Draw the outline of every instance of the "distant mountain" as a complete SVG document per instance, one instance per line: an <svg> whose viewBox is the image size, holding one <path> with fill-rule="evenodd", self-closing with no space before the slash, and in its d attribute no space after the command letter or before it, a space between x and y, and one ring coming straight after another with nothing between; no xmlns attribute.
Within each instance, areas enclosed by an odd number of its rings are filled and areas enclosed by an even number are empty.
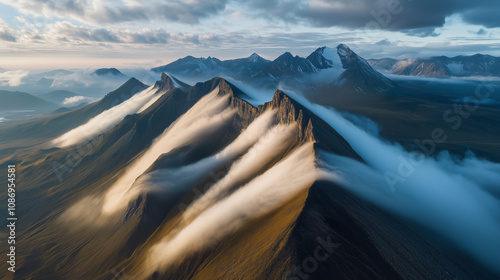
<svg viewBox="0 0 500 280"><path fill-rule="evenodd" d="M402 60L397 60L389 58L377 59L371 59L367 61L378 70L393 74L411 76L446 77L458 77L481 76L500 76L500 57L496 57L488 55L477 54L470 56L458 56L454 57L440 56L412 60L408 59Z"/></svg>
<svg viewBox="0 0 500 280"><path fill-rule="evenodd" d="M60 75L69 75L75 73L75 72L63 69L55 69L57 70L53 70L37 74L39 76L45 77L49 76L50 77Z"/></svg>
<svg viewBox="0 0 500 280"><path fill-rule="evenodd" d="M226 69L242 75L249 74L253 76L252 74L264 70L266 66L272 62L261 57L258 54L254 53L247 58L243 58L223 61L221 63L222 67Z"/></svg>
<svg viewBox="0 0 500 280"><path fill-rule="evenodd" d="M5 72L7 70L5 69L0 67L0 72Z"/></svg>
<svg viewBox="0 0 500 280"><path fill-rule="evenodd" d="M98 76L104 76L109 75L121 77L124 77L125 75L117 69L115 68L101 68L96 70L91 74Z"/></svg>
<svg viewBox="0 0 500 280"><path fill-rule="evenodd" d="M44 78L39 79L36 83L37 86L44 87L49 87L53 84L54 80L54 79L47 78L43 77Z"/></svg>
<svg viewBox="0 0 500 280"><path fill-rule="evenodd" d="M69 107L61 107L51 112L50 113L50 114L55 115L60 114L74 110L81 108L89 104L86 102L73 106Z"/></svg>
<svg viewBox="0 0 500 280"><path fill-rule="evenodd" d="M64 90L58 90L54 91L37 95L37 97L38 97L45 100L59 105L67 98L74 97L72 96L77 96L78 94L68 91Z"/></svg>
<svg viewBox="0 0 500 280"><path fill-rule="evenodd" d="M26 139L35 138L44 139L48 137L54 137L64 132L84 123L93 117L112 107L121 103L137 93L148 87L135 78L131 78L117 89L107 94L100 100L77 109L69 111L63 109L52 112L61 114L42 116L33 119L22 120L4 127L0 129L0 142L16 139ZM52 105L51 110L53 110L61 106Z"/></svg>
<svg viewBox="0 0 500 280"><path fill-rule="evenodd" d="M296 76L303 73L312 73L318 71L314 66L308 59L297 56L293 56L290 52L285 52L268 65L264 71L268 74L276 78L284 76Z"/></svg>
<svg viewBox="0 0 500 280"><path fill-rule="evenodd" d="M218 70L222 68L222 63L219 59L210 57L206 58L196 58L192 56L187 56L171 63L163 66L152 68L151 70L156 73L167 72L178 74L198 74L204 71L209 70Z"/></svg>
<svg viewBox="0 0 500 280"><path fill-rule="evenodd" d="M18 91L14 92L10 91L0 90L0 100L3 102L0 102L0 110L6 111L19 110L27 110L46 111L51 110L57 108L57 105L27 93Z"/></svg>
<svg viewBox="0 0 500 280"><path fill-rule="evenodd" d="M167 72L183 77L188 76L200 76L205 77L226 76L241 80L249 81L262 84L269 83L273 84L283 79L299 77L308 74L317 72L324 69L333 68L341 68L340 62L336 56L334 50L326 47L322 47L317 49L306 58L298 56L294 56L290 53L286 52L272 61L265 59L254 53L248 57L222 61L214 57L202 58L196 58L192 56L188 56L177 60L169 64L150 69L156 73Z"/></svg>
<svg viewBox="0 0 500 280"><path fill-rule="evenodd" d="M307 60L310 61L313 66L317 69L340 68L342 68L342 64L338 55L335 49L327 47L322 47L317 49L307 57Z"/></svg>
<svg viewBox="0 0 500 280"><path fill-rule="evenodd" d="M369 91L373 91L382 92L395 87L395 84L391 80L372 68L368 62L354 52L347 46L341 43L336 49L342 63L343 68L346 69L341 75L337 83L341 85L349 85L354 87L358 91L365 93Z"/></svg>
<svg viewBox="0 0 500 280"><path fill-rule="evenodd" d="M391 71L394 66L398 61L398 60L390 58L383 58L381 59L368 59L367 61L373 68L383 72L391 72Z"/></svg>

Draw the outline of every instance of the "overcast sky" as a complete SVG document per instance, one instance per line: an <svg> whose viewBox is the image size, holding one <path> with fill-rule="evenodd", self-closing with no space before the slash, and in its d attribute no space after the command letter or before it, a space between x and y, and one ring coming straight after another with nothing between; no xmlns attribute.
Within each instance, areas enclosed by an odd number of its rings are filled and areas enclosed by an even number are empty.
<svg viewBox="0 0 500 280"><path fill-rule="evenodd" d="M213 56L223 59L249 56L253 51L268 59L273 59L285 51L304 56L322 46L334 47L340 43L345 43L364 58L394 57L399 58L483 53L500 56L500 0L295 0L261 0L251 1L229 0L175 0L171 1L107 0L0 0L0 67L11 70L20 69L88 68L107 67L130 68L159 66L188 55L199 56Z"/></svg>

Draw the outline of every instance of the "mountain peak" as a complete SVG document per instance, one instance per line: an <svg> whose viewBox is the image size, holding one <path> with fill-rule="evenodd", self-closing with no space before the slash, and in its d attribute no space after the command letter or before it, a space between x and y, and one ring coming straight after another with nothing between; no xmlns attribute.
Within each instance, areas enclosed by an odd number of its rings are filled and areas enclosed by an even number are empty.
<svg viewBox="0 0 500 280"><path fill-rule="evenodd" d="M325 46L323 46L318 48L313 52L322 54L323 52L327 47Z"/></svg>
<svg viewBox="0 0 500 280"><path fill-rule="evenodd" d="M167 91L173 88L176 88L183 89L190 86L179 80L170 74L168 73L162 72L160 80L156 82L154 87L158 89L158 90L162 90Z"/></svg>
<svg viewBox="0 0 500 280"><path fill-rule="evenodd" d="M324 46L317 49L307 57L307 61L308 59L316 68L317 69L322 70L320 69L335 68L342 68L342 64L339 59L339 57L334 49Z"/></svg>
<svg viewBox="0 0 500 280"><path fill-rule="evenodd" d="M252 62L257 62L261 60L262 60L264 59L257 54L258 53L254 53L248 57L248 60Z"/></svg>
<svg viewBox="0 0 500 280"><path fill-rule="evenodd" d="M293 58L293 56L290 52L286 52L284 53L277 58L276 60L288 60Z"/></svg>
<svg viewBox="0 0 500 280"><path fill-rule="evenodd" d="M119 87L115 90L105 95L103 99L99 102L110 104L116 103L117 101L121 103L123 101L127 99L131 96L147 88L148 86L144 84L136 78L132 77Z"/></svg>
<svg viewBox="0 0 500 280"><path fill-rule="evenodd" d="M342 84L346 82L355 85L357 91L365 92L374 90L378 92L382 92L394 87L394 83L389 79L374 69L370 65L366 60L359 56L346 45L340 43L337 47L337 53L344 69L346 69L341 75L339 81Z"/></svg>
<svg viewBox="0 0 500 280"><path fill-rule="evenodd" d="M115 68L101 68L94 71L93 74L97 76L111 75L116 76L125 76L124 74L117 69Z"/></svg>
<svg viewBox="0 0 500 280"><path fill-rule="evenodd" d="M347 45L343 44L339 44L337 47L337 53L341 60L342 64L345 69L347 69L349 61L352 58L357 57L357 54L352 51Z"/></svg>

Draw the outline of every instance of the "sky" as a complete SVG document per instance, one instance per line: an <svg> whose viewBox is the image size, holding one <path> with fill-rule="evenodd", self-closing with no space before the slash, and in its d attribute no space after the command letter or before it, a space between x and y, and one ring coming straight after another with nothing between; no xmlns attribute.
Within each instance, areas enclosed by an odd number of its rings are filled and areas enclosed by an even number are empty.
<svg viewBox="0 0 500 280"><path fill-rule="evenodd" d="M305 56L322 46L334 47L343 42L364 58L413 58L437 55L454 55L482 53L500 56L500 3L496 0L419 0L258 0L252 1L230 0L173 0L167 1L149 0L0 0L0 68L12 70L94 68L105 67L130 68L148 68L163 65L187 55L202 57L214 56L223 59L246 57L255 52L268 59L273 59L288 50L295 55Z"/></svg>

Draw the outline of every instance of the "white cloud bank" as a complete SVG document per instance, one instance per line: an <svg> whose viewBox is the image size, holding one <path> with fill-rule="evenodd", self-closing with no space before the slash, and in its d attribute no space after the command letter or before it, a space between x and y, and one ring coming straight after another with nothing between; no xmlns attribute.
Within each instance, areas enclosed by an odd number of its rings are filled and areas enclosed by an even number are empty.
<svg viewBox="0 0 500 280"><path fill-rule="evenodd" d="M176 148L187 145L212 131L216 128L222 125L234 116L235 110L227 108L228 100L228 96L218 96L218 86L215 90L205 96L160 135L146 152L133 163L110 189L105 196L104 204L102 209L104 214L112 214L121 209L126 207L130 198L136 196L138 189L132 188L131 187L138 177L146 171L161 155L169 152Z"/></svg>
<svg viewBox="0 0 500 280"><path fill-rule="evenodd" d="M268 170L228 196L219 200L213 205L204 211L190 223L184 227L176 230L150 249L149 256L145 264L145 270L151 273L158 269L165 269L170 265L178 264L185 257L220 241L228 235L235 232L250 222L281 206L289 199L308 187L320 176L315 166L315 159L312 143L308 143L296 149L288 156L280 161ZM230 173L225 176L236 178L240 175ZM256 157L267 157L260 154Z"/></svg>
<svg viewBox="0 0 500 280"><path fill-rule="evenodd" d="M56 147L66 147L86 141L88 141L105 132L117 124L128 115L138 113L145 104L157 95L161 95L163 93L156 93L156 89L150 87L139 93L138 93L116 106L104 111L84 124L66 133L52 141L51 144Z"/></svg>
<svg viewBox="0 0 500 280"><path fill-rule="evenodd" d="M23 78L27 77L30 73L28 71L20 70L13 70L15 71L10 71L0 72L0 85L3 86L7 86L14 87L19 86L23 84Z"/></svg>
<svg viewBox="0 0 500 280"><path fill-rule="evenodd" d="M296 99L324 120L344 137L358 154L365 160L367 164L339 156L323 153L322 158L325 162L325 166L335 175L333 180L361 196L396 214L414 221L446 237L493 271L500 273L498 262L500 258L500 185L500 164L483 160L470 156L462 160L453 159L445 153L435 158L424 157L408 152L398 145L386 142L352 124L334 110L313 104L296 95ZM394 185L388 174L396 175L403 178Z"/></svg>
<svg viewBox="0 0 500 280"><path fill-rule="evenodd" d="M84 96L74 96L66 98L65 98L62 103L62 105L67 105L72 106L82 102L89 102L94 100L94 98L92 98Z"/></svg>

